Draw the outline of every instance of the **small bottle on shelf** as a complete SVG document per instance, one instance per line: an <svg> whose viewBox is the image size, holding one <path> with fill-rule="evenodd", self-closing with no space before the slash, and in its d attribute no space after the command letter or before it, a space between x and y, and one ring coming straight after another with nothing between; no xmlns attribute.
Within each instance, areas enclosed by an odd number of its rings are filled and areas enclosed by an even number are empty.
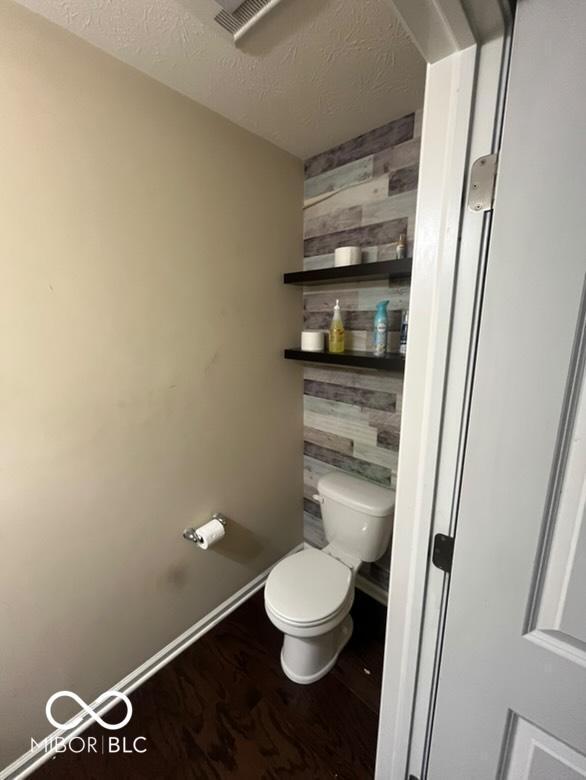
<svg viewBox="0 0 586 780"><path fill-rule="evenodd" d="M401 325L400 336L399 354L405 355L407 346L408 326L408 322L409 314L408 310L403 312Z"/></svg>
<svg viewBox="0 0 586 780"><path fill-rule="evenodd" d="M396 247L396 259L404 259L406 256L406 234L401 233L398 241Z"/></svg>
<svg viewBox="0 0 586 780"><path fill-rule="evenodd" d="M388 321L388 317L387 308L390 300L385 300L377 303L374 320L374 334L373 338L374 346L373 354L378 357L384 357L387 347Z"/></svg>
<svg viewBox="0 0 586 780"><path fill-rule="evenodd" d="M339 300L336 300L329 333L328 349L330 353L344 353L344 344L345 338L343 322L342 321Z"/></svg>

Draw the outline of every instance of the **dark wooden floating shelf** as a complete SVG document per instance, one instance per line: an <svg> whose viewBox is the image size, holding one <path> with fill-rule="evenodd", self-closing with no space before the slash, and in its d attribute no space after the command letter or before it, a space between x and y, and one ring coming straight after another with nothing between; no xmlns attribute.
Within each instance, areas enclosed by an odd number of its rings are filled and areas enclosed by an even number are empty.
<svg viewBox="0 0 586 780"><path fill-rule="evenodd" d="M347 351L343 353L314 352L297 349L285 349L284 358L307 362L349 366L357 368L364 368L397 372L403 372L405 360L403 355L395 353L388 353L383 357L376 357L369 352L361 351Z"/></svg>
<svg viewBox="0 0 586 780"><path fill-rule="evenodd" d="M412 265L412 258L385 261L306 271L294 272L284 274L284 284L308 285L323 284L341 282L349 282L404 279L411 277Z"/></svg>

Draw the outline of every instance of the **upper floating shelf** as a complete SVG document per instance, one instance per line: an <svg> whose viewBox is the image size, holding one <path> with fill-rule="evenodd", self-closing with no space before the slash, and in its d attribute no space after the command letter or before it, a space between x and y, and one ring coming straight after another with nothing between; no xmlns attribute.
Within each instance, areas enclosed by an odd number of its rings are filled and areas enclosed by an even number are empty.
<svg viewBox="0 0 586 780"><path fill-rule="evenodd" d="M293 272L284 274L284 284L308 285L323 284L339 282L350 282L403 279L411 277L412 265L412 258L384 261L372 263L367 263L307 271Z"/></svg>

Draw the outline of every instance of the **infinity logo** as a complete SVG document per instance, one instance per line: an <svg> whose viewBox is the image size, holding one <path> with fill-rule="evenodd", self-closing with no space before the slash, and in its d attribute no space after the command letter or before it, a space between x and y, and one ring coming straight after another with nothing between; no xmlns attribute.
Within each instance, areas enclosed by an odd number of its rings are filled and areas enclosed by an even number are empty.
<svg viewBox="0 0 586 780"><path fill-rule="evenodd" d="M64 724L55 719L52 714L52 707L55 701L61 698L66 697L74 700L86 714L90 715L93 720L98 723L104 728L110 730L118 730L125 726L131 719L133 710L132 705L129 699L126 695L114 690L110 690L103 693L95 700L94 704L98 705L111 698L114 698L124 702L127 709L126 715L120 723L116 724L107 723L88 705L79 696L73 692L64 690L57 692L51 696L47 702L45 710L48 721L57 728L70 730L80 725L83 721L83 714L75 716Z"/></svg>

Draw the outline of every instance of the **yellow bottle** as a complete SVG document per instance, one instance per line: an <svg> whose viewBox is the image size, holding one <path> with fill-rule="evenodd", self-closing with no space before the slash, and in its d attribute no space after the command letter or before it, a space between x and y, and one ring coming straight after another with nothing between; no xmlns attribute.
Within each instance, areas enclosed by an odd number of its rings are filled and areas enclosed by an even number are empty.
<svg viewBox="0 0 586 780"><path fill-rule="evenodd" d="M344 341L345 339L344 328L341 316L339 300L336 300L329 335L329 353L340 353L344 352Z"/></svg>

